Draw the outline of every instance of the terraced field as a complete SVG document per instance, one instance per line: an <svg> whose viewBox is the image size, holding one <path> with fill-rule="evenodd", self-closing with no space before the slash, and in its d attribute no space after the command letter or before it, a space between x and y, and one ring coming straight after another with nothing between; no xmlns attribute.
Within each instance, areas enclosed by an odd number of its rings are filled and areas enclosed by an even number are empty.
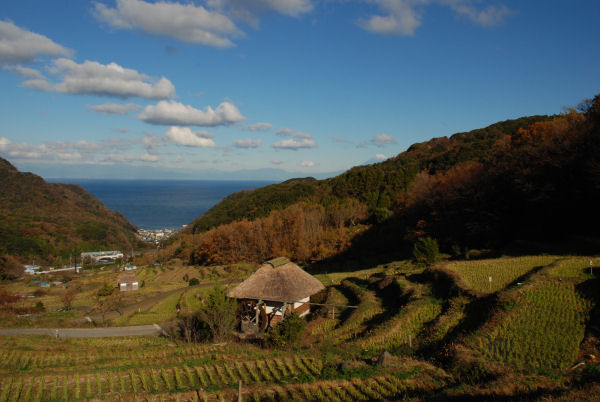
<svg viewBox="0 0 600 402"><path fill-rule="evenodd" d="M323 297L326 303L337 305L334 317L330 306L312 312L305 338L291 350L272 349L265 345L237 342L218 344L188 344L160 337L90 339L54 339L38 337L0 338L0 401L103 400L236 400L238 383L242 383L244 400L265 401L322 400L327 401L384 400L410 399L427 394L457 399L479 395L483 398L532 398L547 392L554 397L570 394L572 384L584 383L583 369L571 370L572 366L584 359L585 367L598 367L597 362L584 356L599 353L590 348L590 321L600 296L600 283L589 271L589 257L537 256L451 263L449 269L457 273L457 278L437 277L428 271L411 267L377 267L343 278L339 272ZM183 311L196 311L205 288L187 288L169 296L149 309L125 318L128 324L172 316L177 306ZM385 366L376 363L385 350L393 355ZM509 378L497 372L499 366L508 368ZM490 271L497 282L488 290ZM454 289L449 297L443 296L448 287ZM512 391L506 391L507 380Z"/></svg>
<svg viewBox="0 0 600 402"><path fill-rule="evenodd" d="M325 400L372 399L375 395L393 397L415 387L409 380L413 374L404 372L403 376L396 370L386 373L376 369L369 370L369 378L348 381L332 380L324 381L323 377L330 377L331 370L325 370L326 361L304 353L286 353L240 344L195 346L175 344L163 338L129 338L94 340L66 340L35 337L31 338L8 338L0 347L1 364L0 401L36 401L93 399L108 400L120 399L131 400L208 400L231 399L241 380L247 400L270 400L274 397L286 400L306 399L306 395ZM423 365L414 361L414 368ZM434 369L427 369L439 377Z"/></svg>
<svg viewBox="0 0 600 402"><path fill-rule="evenodd" d="M543 269L522 287L508 294L506 303L508 311L501 313L493 320L493 324L486 327L484 335L475 338L474 348L486 358L493 361L509 364L517 367L533 369L565 369L573 365L578 357L580 345L583 340L587 322L592 309L597 302L598 292L597 285L590 281L591 276L585 270L585 263L589 263L589 258L572 257L561 259L558 263Z"/></svg>
<svg viewBox="0 0 600 402"><path fill-rule="evenodd" d="M556 261L560 257L552 256L529 256L523 257L493 259L455 262L447 264L448 269L457 273L462 277L468 287L474 290L486 293L496 292L505 288L507 285L536 268L546 266Z"/></svg>

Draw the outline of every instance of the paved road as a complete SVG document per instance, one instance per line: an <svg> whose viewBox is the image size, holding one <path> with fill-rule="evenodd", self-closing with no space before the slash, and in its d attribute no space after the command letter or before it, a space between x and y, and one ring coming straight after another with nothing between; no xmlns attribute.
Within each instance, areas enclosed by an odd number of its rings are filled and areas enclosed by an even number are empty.
<svg viewBox="0 0 600 402"><path fill-rule="evenodd" d="M160 326L154 324L152 325L133 326L121 327L93 328L27 328L5 329L0 329L0 336L45 335L58 338L80 338L103 337L137 336L146 335L158 335L164 332Z"/></svg>

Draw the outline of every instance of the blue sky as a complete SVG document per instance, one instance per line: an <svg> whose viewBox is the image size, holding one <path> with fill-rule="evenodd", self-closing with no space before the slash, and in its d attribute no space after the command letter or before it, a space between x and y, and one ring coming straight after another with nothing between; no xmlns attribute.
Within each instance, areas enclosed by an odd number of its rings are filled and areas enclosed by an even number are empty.
<svg viewBox="0 0 600 402"><path fill-rule="evenodd" d="M19 167L49 177L158 177L210 179L216 170L230 173L232 179L243 171L271 168L284 170L278 175L312 175L342 171L356 165L379 161L402 152L413 143L482 127L498 121L534 114L554 114L600 92L600 54L598 50L600 1L366 0L258 0L154 1L130 0L78 1L6 0L0 10L0 155ZM250 178L275 178L259 172Z"/></svg>

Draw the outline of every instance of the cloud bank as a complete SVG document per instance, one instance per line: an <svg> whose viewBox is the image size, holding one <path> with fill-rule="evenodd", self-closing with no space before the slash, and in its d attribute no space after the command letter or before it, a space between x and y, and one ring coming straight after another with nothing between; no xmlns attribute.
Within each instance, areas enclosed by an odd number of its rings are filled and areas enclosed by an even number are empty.
<svg viewBox="0 0 600 402"><path fill-rule="evenodd" d="M278 149L296 150L306 148L316 148L316 144L314 140L310 139L288 139L286 140L278 141L272 145L273 148Z"/></svg>
<svg viewBox="0 0 600 402"><path fill-rule="evenodd" d="M238 37L243 34L229 17L217 12L208 10L201 5L183 4L172 2L161 2L151 3L139 0L116 0L116 8L111 8L101 3L95 3L94 13L95 17L115 29L140 29L151 35L161 35L186 42L222 48L234 46L229 37Z"/></svg>
<svg viewBox="0 0 600 402"><path fill-rule="evenodd" d="M173 126L164 134L164 140L172 144L189 147L205 148L210 147L208 148L216 147L212 134L203 132L194 132L188 127L183 127Z"/></svg>
<svg viewBox="0 0 600 402"><path fill-rule="evenodd" d="M151 80L148 76L131 69L124 68L115 63L103 64L93 61L86 61L80 64L68 59L61 58L54 61L52 67L48 70L51 74L62 77L62 82L52 84L43 80L35 80L25 81L23 85L41 90L51 90L61 93L76 95L92 95L123 98L137 97L149 99L160 99L174 97L175 89L172 83L164 77L156 81Z"/></svg>
<svg viewBox="0 0 600 402"><path fill-rule="evenodd" d="M0 62L9 63L26 63L34 61L36 57L43 55L53 57L70 56L72 51L56 43L47 37L27 30L19 27L9 21L0 21Z"/></svg>
<svg viewBox="0 0 600 402"><path fill-rule="evenodd" d="M236 139L234 142L234 146L238 148L242 148L246 149L253 148L257 148L262 144L262 140L260 139L255 139L247 138L245 139Z"/></svg>
<svg viewBox="0 0 600 402"><path fill-rule="evenodd" d="M489 27L501 24L511 13L509 8L503 5L489 5L484 8L477 7L481 2L470 0L370 0L379 10L382 14L375 14L359 20L358 25L367 31L378 34L387 35L414 35L415 30L422 24L425 7L433 4L448 7L458 15L466 18L474 23L483 27Z"/></svg>
<svg viewBox="0 0 600 402"><path fill-rule="evenodd" d="M217 108L213 109L209 106L203 111L187 105L174 101L161 101L154 105L149 105L138 115L138 119L150 124L161 125L194 126L213 126L228 125L245 120L245 118L232 102L222 102Z"/></svg>
<svg viewBox="0 0 600 402"><path fill-rule="evenodd" d="M86 107L90 110L94 111L98 113L123 115L136 110L140 108L140 106L132 103L125 104L105 103L107 104L93 105L87 105Z"/></svg>

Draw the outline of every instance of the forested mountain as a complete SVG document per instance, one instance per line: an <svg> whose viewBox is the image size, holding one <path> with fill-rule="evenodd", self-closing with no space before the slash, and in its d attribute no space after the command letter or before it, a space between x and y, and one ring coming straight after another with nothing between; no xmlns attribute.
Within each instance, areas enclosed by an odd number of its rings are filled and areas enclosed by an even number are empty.
<svg viewBox="0 0 600 402"><path fill-rule="evenodd" d="M128 249L137 242L135 234L136 228L119 213L108 209L97 199L81 187L76 185L45 182L42 178L34 174L20 172L5 159L0 158L0 255L14 255L24 257L38 257L37 261L44 260L51 263L58 256L67 257L71 254L97 249Z"/></svg>
<svg viewBox="0 0 600 402"><path fill-rule="evenodd" d="M371 215L375 218L381 220L390 216L395 200L399 193L406 191L418 173L425 170L432 174L444 171L460 163L483 160L489 156L489 151L498 140L514 134L520 129L540 121L547 121L549 116L532 116L496 123L485 128L438 138L412 145L407 151L385 161L370 165L355 167L336 177L319 181L311 178L289 180L285 182L256 189L237 192L227 197L189 225L192 233L199 233L222 224L245 218L250 220L266 216L273 210L282 210L298 201L309 200L325 205L349 198L354 198L366 204Z"/></svg>
<svg viewBox="0 0 600 402"><path fill-rule="evenodd" d="M177 240L169 252L192 261L216 263L238 260L258 260L278 255L286 255L297 260L320 259L349 252L358 254L401 253L408 250L419 236L435 237L445 251L458 253L470 248L502 248L516 241L537 242L554 242L594 235L600 215L594 209L600 198L600 165L597 160L600 143L598 116L599 101L597 97L584 105L580 111L573 110L558 116L535 116L500 122L485 128L416 144L395 157L377 164L356 167L337 177L325 180L300 179L232 195L191 224L195 236L187 234Z"/></svg>

